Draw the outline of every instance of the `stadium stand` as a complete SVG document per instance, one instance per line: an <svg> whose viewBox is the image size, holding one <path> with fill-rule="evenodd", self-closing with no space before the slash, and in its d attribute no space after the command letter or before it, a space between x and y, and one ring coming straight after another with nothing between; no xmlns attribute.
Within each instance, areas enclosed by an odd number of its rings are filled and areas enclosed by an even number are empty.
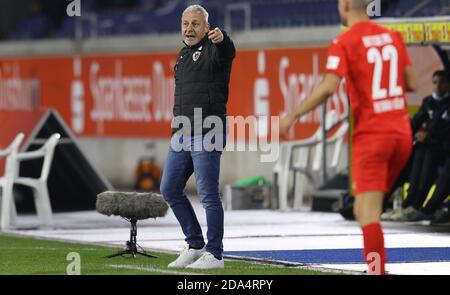
<svg viewBox="0 0 450 295"><path fill-rule="evenodd" d="M206 7L210 13L210 19L212 23L223 27L228 16L233 30L240 30L244 29L245 10L249 11L250 23L250 29L288 28L293 27L318 26L335 25L339 23L339 15L335 8L338 0L251 0L243 1L231 0L227 1L213 0L197 1ZM84 37L128 35L178 32L179 26L173 20L179 17L180 13L191 1L177 0L165 1L152 9L144 9L138 0L133 6L123 7L119 9L110 3L110 8L104 3L100 6L95 4L98 0L82 1L82 25ZM41 15L26 16L18 20L15 32L11 34L10 39L63 38L75 38L76 20L67 16L58 27L52 27L44 10ZM446 0L403 0L387 1L381 0L382 6L381 17L408 17L448 15L450 8L450 3ZM237 9L227 9L233 6Z"/></svg>

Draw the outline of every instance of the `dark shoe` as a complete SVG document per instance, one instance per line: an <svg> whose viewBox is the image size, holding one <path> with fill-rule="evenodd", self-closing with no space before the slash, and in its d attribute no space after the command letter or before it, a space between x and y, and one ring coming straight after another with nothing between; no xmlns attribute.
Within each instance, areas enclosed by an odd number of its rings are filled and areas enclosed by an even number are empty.
<svg viewBox="0 0 450 295"><path fill-rule="evenodd" d="M411 222L421 221L426 220L430 220L434 217L432 215L428 215L419 210L409 212L406 216L406 221Z"/></svg>
<svg viewBox="0 0 450 295"><path fill-rule="evenodd" d="M437 212L436 213L434 217L431 221L431 225L440 225L450 223L450 212L447 208L447 210L440 210Z"/></svg>
<svg viewBox="0 0 450 295"><path fill-rule="evenodd" d="M355 217L353 211L353 205L352 205L341 208L341 209L338 211L344 219L349 220L355 220Z"/></svg>

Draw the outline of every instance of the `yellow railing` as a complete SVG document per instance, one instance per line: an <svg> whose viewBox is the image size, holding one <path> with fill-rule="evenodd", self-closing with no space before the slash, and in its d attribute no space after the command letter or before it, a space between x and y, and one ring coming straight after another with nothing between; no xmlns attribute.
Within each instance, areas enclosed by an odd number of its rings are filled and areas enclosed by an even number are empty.
<svg viewBox="0 0 450 295"><path fill-rule="evenodd" d="M408 44L450 44L450 21L448 17L439 17L435 18L431 17L432 18L410 18L406 19L396 18L379 19L375 20L382 25L392 29L401 33L405 42ZM340 30L345 31L346 27L342 26Z"/></svg>

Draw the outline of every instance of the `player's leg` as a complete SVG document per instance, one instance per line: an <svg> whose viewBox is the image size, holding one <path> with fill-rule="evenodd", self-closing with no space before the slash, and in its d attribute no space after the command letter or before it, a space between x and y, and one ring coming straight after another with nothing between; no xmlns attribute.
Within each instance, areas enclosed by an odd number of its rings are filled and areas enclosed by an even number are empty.
<svg viewBox="0 0 450 295"><path fill-rule="evenodd" d="M410 157L412 146L410 139L397 140L386 140L384 143L384 152L380 152L381 145L374 145L369 149L363 150L355 149L360 155L355 155L354 160L360 160L359 165L355 165L356 173L356 182L360 182L358 188L361 192L356 194L355 207L355 216L363 231L364 243L364 256L369 267L369 274L385 274L386 253L384 245L384 236L380 220L385 194L393 185L406 165ZM369 190L377 187L381 190ZM362 172L365 166L366 172ZM378 183L374 182L378 178Z"/></svg>
<svg viewBox="0 0 450 295"><path fill-rule="evenodd" d="M369 274L385 274L385 270L386 252L385 254L383 231L380 222L384 196L390 189L388 178L389 164L396 146L396 140L377 136L367 136L359 138L353 142L352 159L353 188L356 196L354 208L354 213L356 218L362 229L364 246L364 256L369 268Z"/></svg>
<svg viewBox="0 0 450 295"><path fill-rule="evenodd" d="M384 192L380 191L371 191L362 193L356 195L354 210L355 216L363 231L364 249L364 256L369 268L369 274L377 274L381 275L385 274L385 269L386 255L384 245L384 240L383 231L380 222L380 218L382 211Z"/></svg>
<svg viewBox="0 0 450 295"><path fill-rule="evenodd" d="M362 227L368 224L373 223L380 222L380 216L382 212L382 207L385 193L380 191L372 191L368 192L361 193L356 195L354 208L355 212L355 216L357 221Z"/></svg>
<svg viewBox="0 0 450 295"><path fill-rule="evenodd" d="M398 188L402 188L403 187L405 183L409 181L412 167L413 157L414 156L410 156L404 168L398 173L400 175L396 178L394 178L395 180L391 187L390 192L389 190L388 196L391 196ZM394 175L397 173L392 173L395 174L391 177L395 177Z"/></svg>

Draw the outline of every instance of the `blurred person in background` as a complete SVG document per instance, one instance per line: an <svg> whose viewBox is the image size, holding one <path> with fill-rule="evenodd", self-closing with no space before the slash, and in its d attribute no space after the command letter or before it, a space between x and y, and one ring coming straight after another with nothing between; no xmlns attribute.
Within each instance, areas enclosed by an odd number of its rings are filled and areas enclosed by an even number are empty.
<svg viewBox="0 0 450 295"><path fill-rule="evenodd" d="M131 9L136 8L140 6L141 2L141 0L95 0L93 5L94 9L98 11L105 10L112 10Z"/></svg>
<svg viewBox="0 0 450 295"><path fill-rule="evenodd" d="M49 31L52 32L60 28L62 24L63 19L68 16L67 15L67 11L66 10L68 3L67 1L42 0L41 0L39 0L43 13L49 18L50 22L50 27Z"/></svg>
<svg viewBox="0 0 450 295"><path fill-rule="evenodd" d="M447 113L450 108L450 74L443 70L438 70L432 74L433 92L431 95L424 98L418 111L413 117L411 121L413 132L415 135L415 143L411 169L409 179L410 186L408 190L407 196L402 205L406 215L405 217L407 221L417 221L431 218L430 214L424 214L421 209L430 189L438 176L438 170L445 162L450 152L450 141L449 137L450 129L450 115Z"/></svg>
<svg viewBox="0 0 450 295"><path fill-rule="evenodd" d="M442 169L440 174L435 183L435 188L431 192L430 196L425 202L421 211L425 216L432 216L430 219L432 225L442 224L450 222L450 212L449 208L450 202L449 203L450 191L450 155ZM443 202L447 200L446 204Z"/></svg>
<svg viewBox="0 0 450 295"><path fill-rule="evenodd" d="M163 6L164 1L160 0L139 0L139 6L140 10L145 11L149 11L154 10L159 8Z"/></svg>

